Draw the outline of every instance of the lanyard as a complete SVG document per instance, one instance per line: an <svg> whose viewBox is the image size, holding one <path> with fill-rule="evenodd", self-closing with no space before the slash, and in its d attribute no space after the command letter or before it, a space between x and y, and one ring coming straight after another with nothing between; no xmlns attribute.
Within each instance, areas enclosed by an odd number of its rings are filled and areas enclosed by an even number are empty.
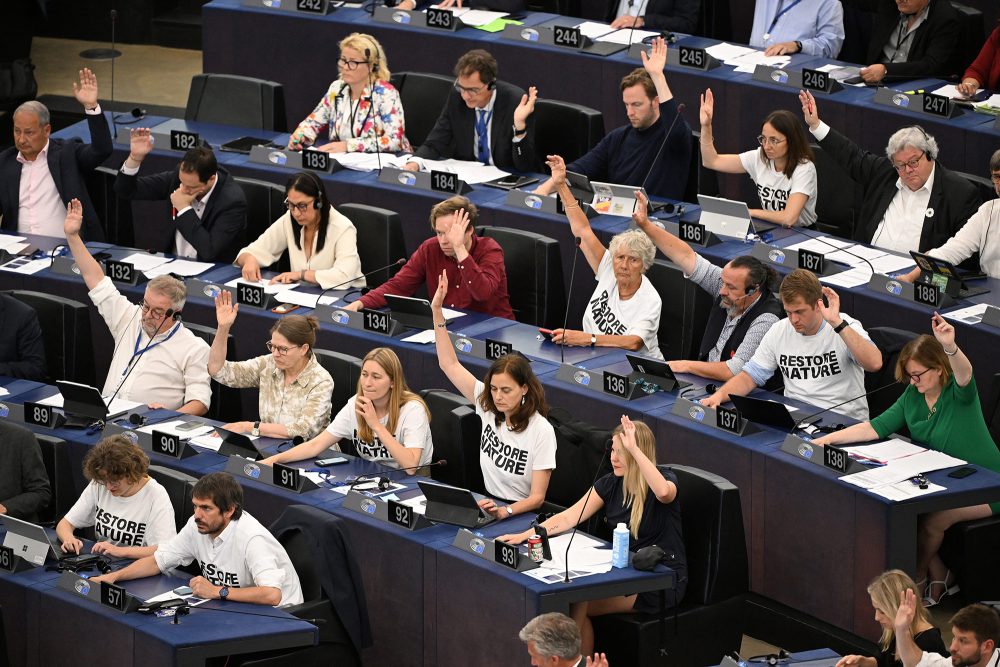
<svg viewBox="0 0 1000 667"><path fill-rule="evenodd" d="M767 32L769 34L773 31L780 18L803 0L794 0L786 7L782 8L781 5L784 0L779 0L778 10Z"/></svg>
<svg viewBox="0 0 1000 667"><path fill-rule="evenodd" d="M141 327L136 341L133 354L123 371L123 376L127 374L128 370L137 359L148 351L171 339L180 327L180 323L177 323L171 330L167 336L160 341L153 343L151 338L150 343L140 351L139 346L141 340L142 332Z"/></svg>

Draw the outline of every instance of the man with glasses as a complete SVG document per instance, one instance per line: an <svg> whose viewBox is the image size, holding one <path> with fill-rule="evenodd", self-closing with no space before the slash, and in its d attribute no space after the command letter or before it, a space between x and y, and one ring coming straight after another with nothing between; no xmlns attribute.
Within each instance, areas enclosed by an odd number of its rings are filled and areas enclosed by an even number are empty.
<svg viewBox="0 0 1000 667"><path fill-rule="evenodd" d="M186 152L176 171L167 171L147 176L137 176L141 163L153 149L154 141L149 128L135 128L130 131L130 154L118 173L114 186L117 196L127 200L169 200L172 208L172 232L164 237L161 251L205 262L233 262L238 250L244 245L247 220L247 204L243 191L227 172L219 167L212 151L206 147L195 147Z"/></svg>
<svg viewBox="0 0 1000 667"><path fill-rule="evenodd" d="M534 121L532 117L538 90L532 86L527 93L518 87L498 80L498 65L493 56L484 50L477 49L468 52L459 59L454 70L456 77L454 87L433 129L417 151L414 157L438 160L451 158L493 165L501 169L528 172L536 171L537 165L534 148ZM415 171L422 167L418 159L404 165L408 169Z"/></svg>
<svg viewBox="0 0 1000 667"><path fill-rule="evenodd" d="M81 239L82 204L74 199L69 204L64 223L67 244L89 291L89 295L108 327L114 341L111 363L102 393L107 398L115 394L119 398L146 403L154 408L164 408L194 415L205 415L210 404L211 392L208 370L209 345L186 329L179 320L186 298L186 288L182 282L170 276L159 276L148 282L141 306L133 305L117 289Z"/></svg>
<svg viewBox="0 0 1000 667"><path fill-rule="evenodd" d="M982 204L978 210L958 232L944 244L928 251L929 255L949 262L955 265L962 263L978 253L981 271L991 277L1000 279L1000 213L997 199L992 199ZM991 156L990 165L990 176L995 190L1000 197L1000 149ZM910 273L899 277L903 281L914 282L921 277L921 269L917 267ZM997 228L991 237L990 232L995 224Z"/></svg>
<svg viewBox="0 0 1000 667"><path fill-rule="evenodd" d="M937 161L938 145L935 139L918 126L903 127L890 137L884 157L865 152L852 141L820 120L816 100L810 92L802 91L799 95L805 121L820 147L850 175L863 189L862 206L854 227L854 239L905 254L912 250L923 252L940 246L957 232L973 214L981 201L976 188L964 178L949 171Z"/></svg>
<svg viewBox="0 0 1000 667"><path fill-rule="evenodd" d="M653 43L651 54L642 53L643 67L635 69L621 80L620 86L629 124L612 131L584 156L566 166L567 171L583 174L593 181L608 182L646 188L650 195L682 201L686 190L692 150L691 130L685 119L679 116L679 109L664 75L668 47L661 37ZM555 191L555 182L550 179L536 189L538 194L548 194Z"/></svg>

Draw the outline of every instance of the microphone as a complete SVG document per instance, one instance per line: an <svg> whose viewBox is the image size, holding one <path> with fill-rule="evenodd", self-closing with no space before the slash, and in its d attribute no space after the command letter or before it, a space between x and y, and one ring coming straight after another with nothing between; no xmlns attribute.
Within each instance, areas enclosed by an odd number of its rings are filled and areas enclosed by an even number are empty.
<svg viewBox="0 0 1000 667"><path fill-rule="evenodd" d="M115 391L107 402L109 410L114 400L137 365L142 356L150 349L151 345L147 345L135 358L133 364L130 360L131 365L127 367L127 371ZM173 309L167 309L156 329L150 338L150 343L159 332L165 322L176 313Z"/></svg>
<svg viewBox="0 0 1000 667"><path fill-rule="evenodd" d="M573 290L572 291L575 275L575 270L580 252L580 248L582 240L580 237L574 237L575 246L568 293L571 297ZM565 363L564 356L566 341L565 334L571 301L571 298L567 298L567 303L564 316L563 329L563 338L560 347L560 364Z"/></svg>
<svg viewBox="0 0 1000 667"><path fill-rule="evenodd" d="M371 50L367 47L364 52L365 57L369 64L369 108L365 119L362 124L362 130L369 117L372 117L373 127L373 132L375 140L375 145L379 174L382 170L381 155L379 137L377 127L378 114L373 114L374 106L374 90L376 81L374 71L371 64ZM378 65L378 54L376 51L375 56L375 64Z"/></svg>
<svg viewBox="0 0 1000 667"><path fill-rule="evenodd" d="M395 261L387 265L351 278L340 283L332 286L321 291L313 308L320 306L320 300L327 292L332 291L362 278L366 278L372 275L396 266L400 266L406 263L406 258L400 258Z"/></svg>
<svg viewBox="0 0 1000 667"><path fill-rule="evenodd" d="M862 399L872 395L899 383L894 381L858 396L854 397L831 406L810 415L796 423L791 432L802 429L810 425L811 420L847 403Z"/></svg>
<svg viewBox="0 0 1000 667"><path fill-rule="evenodd" d="M568 557L573 539L578 529L579 523L581 522L590 497L593 492L596 482L602 471L602 467L608 455L610 448L606 446L604 454L598 465L592 482L584 498L584 502L577 520L574 525L568 541L564 558L565 562L565 570L564 583L570 583Z"/></svg>
<svg viewBox="0 0 1000 667"><path fill-rule="evenodd" d="M426 467L443 466L447 465L447 459L439 459L439 460L426 464L395 469L378 475L379 489L383 490L387 489L390 481L389 475L412 470L417 470ZM360 475L350 483L348 491L351 491L358 484L365 481L374 481L376 475Z"/></svg>
<svg viewBox="0 0 1000 667"><path fill-rule="evenodd" d="M687 105L683 103L678 103L675 116L669 127L667 132L657 152L652 161L648 171L641 184L640 187L644 189L653 169L656 165L674 127L681 116L681 113Z"/></svg>

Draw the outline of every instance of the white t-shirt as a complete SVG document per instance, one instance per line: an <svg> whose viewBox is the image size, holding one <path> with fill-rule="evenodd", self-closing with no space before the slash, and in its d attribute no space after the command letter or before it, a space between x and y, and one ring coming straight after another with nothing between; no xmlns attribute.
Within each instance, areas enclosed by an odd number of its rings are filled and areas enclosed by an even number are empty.
<svg viewBox="0 0 1000 667"><path fill-rule="evenodd" d="M657 339L662 302L660 297L650 281L643 276L638 291L628 300L620 300L611 251L605 251L595 276L598 284L586 308L582 321L583 331L594 334L619 335L637 335L644 341L644 348L638 352L643 355L654 358L663 359Z"/></svg>
<svg viewBox="0 0 1000 667"><path fill-rule="evenodd" d="M762 209L769 211L784 211L791 193L800 193L806 195L808 199L799 216L798 225L811 226L816 222L817 174L814 163L810 161L797 165L790 179L782 172L775 170L772 160L762 161L760 148L738 154L741 164L756 186Z"/></svg>
<svg viewBox="0 0 1000 667"><path fill-rule="evenodd" d="M94 526L98 541L108 541L119 546L147 546L158 545L170 540L176 535L174 511L166 491L155 479L149 478L139 491L129 497L114 497L104 485L92 480L64 518L75 528Z"/></svg>
<svg viewBox="0 0 1000 667"><path fill-rule="evenodd" d="M1000 278L1000 211L998 207L1000 200L993 199L984 203L968 221L951 239L936 249L927 251L927 254L959 265L978 251L980 268L992 278Z"/></svg>
<svg viewBox="0 0 1000 667"><path fill-rule="evenodd" d="M325 430L337 439L350 438L354 444L358 456L394 468L400 468L399 464L376 436L373 443L361 441L358 436L358 416L355 408L357 396L352 396ZM422 449L418 464L422 466L430 463L433 451L431 431L426 411L419 401L411 400L401 406L394 436L404 447ZM383 425L387 425L389 416L387 413L380 421Z"/></svg>
<svg viewBox="0 0 1000 667"><path fill-rule="evenodd" d="M492 412L485 412L479 404L478 397L486 388L484 383L477 381L473 392L477 398L474 402L476 413L482 418L482 426L480 446L480 461L486 490L493 496L510 501L522 500L529 497L533 472L537 470L551 470L556 468L556 441L553 427L546 418L537 413L531 416L524 431L517 433L509 430L501 417L500 426L496 425L497 415Z"/></svg>
<svg viewBox="0 0 1000 667"><path fill-rule="evenodd" d="M303 596L297 574L285 550L269 531L244 510L239 519L234 520L214 539L199 532L192 516L175 538L159 546L154 556L161 573L198 560L202 576L214 585L232 588L247 587L265 587L280 588L282 596L278 607L303 603Z"/></svg>
<svg viewBox="0 0 1000 667"><path fill-rule="evenodd" d="M753 357L743 368L759 386L763 385L776 369L780 369L784 382L784 395L820 407L830 407L850 398L864 394L864 370L853 355L840 334L834 333L833 328L824 320L816 334L808 336L796 332L789 320L782 319L767 332ZM862 398L838 407L837 411L862 421L869 417L867 398ZM841 312L842 319L866 340L871 340L859 322Z"/></svg>

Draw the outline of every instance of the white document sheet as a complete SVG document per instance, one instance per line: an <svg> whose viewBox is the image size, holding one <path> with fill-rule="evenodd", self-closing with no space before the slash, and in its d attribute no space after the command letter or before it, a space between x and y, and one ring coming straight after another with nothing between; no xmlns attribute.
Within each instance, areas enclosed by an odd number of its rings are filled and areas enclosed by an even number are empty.
<svg viewBox="0 0 1000 667"><path fill-rule="evenodd" d="M932 91L934 94L957 100L967 101L968 97L958 92L956 85L949 84ZM978 93L984 90L981 88L976 91Z"/></svg>
<svg viewBox="0 0 1000 667"><path fill-rule="evenodd" d="M594 40L597 38L615 31L609 24L589 21L585 21L574 26L579 29L581 34Z"/></svg>
<svg viewBox="0 0 1000 667"><path fill-rule="evenodd" d="M473 185L505 177L509 173L491 165L485 165L477 161L466 161L454 159L440 160L432 160L426 159L422 161L426 170L441 171L455 174L469 185Z"/></svg>
<svg viewBox="0 0 1000 667"><path fill-rule="evenodd" d="M965 461L934 450L926 450L920 453L890 461L888 465L841 477L842 481L867 489L871 489L900 482L921 474L965 464Z"/></svg>
<svg viewBox="0 0 1000 667"><path fill-rule="evenodd" d="M282 303L289 303L305 307L312 308L316 308L318 294L300 292L294 289L290 289L275 293L275 298ZM320 300L323 305L332 305L340 300L336 297L326 295Z"/></svg>
<svg viewBox="0 0 1000 667"><path fill-rule="evenodd" d="M621 29L616 31L602 36L593 41L625 45L629 45L641 42L648 37L658 36L660 32L647 31L639 29L633 31L628 29Z"/></svg>
<svg viewBox="0 0 1000 667"><path fill-rule="evenodd" d="M214 430L212 426L204 425L193 429L183 430L178 430L177 426L181 426L188 422L183 420L179 419L174 421L164 422L160 422L137 429L140 432L151 434L154 430L181 438L192 438L212 432Z"/></svg>
<svg viewBox="0 0 1000 667"><path fill-rule="evenodd" d="M875 494L897 502L921 496L940 491L945 490L945 487L929 482L926 489L922 489L916 484L909 480L905 480L896 484L886 485L869 490Z"/></svg>
<svg viewBox="0 0 1000 667"><path fill-rule="evenodd" d="M116 398L108 409L109 415L115 416L125 413L143 405L142 403ZM43 405L48 405L62 409L64 406L64 398L62 394L58 392L53 395L36 402ZM108 397L104 397L105 403Z"/></svg>
<svg viewBox="0 0 1000 667"><path fill-rule="evenodd" d="M20 245L20 242L25 241L27 237L14 235L0 234L0 248L5 249L15 245Z"/></svg>
<svg viewBox="0 0 1000 667"><path fill-rule="evenodd" d="M26 257L18 257L0 266L0 270L29 275L31 275L50 267L51 263L51 259L47 257L33 260Z"/></svg>
<svg viewBox="0 0 1000 667"><path fill-rule="evenodd" d="M757 51L750 47L735 45L725 42L721 42L704 49L708 54L720 61L725 62L746 54Z"/></svg>
<svg viewBox="0 0 1000 667"><path fill-rule="evenodd" d="M970 306L952 311L946 313L947 319L963 322L967 324L980 324L989 304L975 304Z"/></svg>
<svg viewBox="0 0 1000 667"><path fill-rule="evenodd" d="M476 9L463 8L455 10L456 16L460 17L462 22L467 25L475 27L486 25L497 19L509 16L506 12L491 11Z"/></svg>
<svg viewBox="0 0 1000 667"><path fill-rule="evenodd" d="M214 267L214 264L186 259L176 259L170 262L162 264L157 267L148 270L144 270L145 275L150 278L171 273L178 275L187 277L196 276Z"/></svg>
<svg viewBox="0 0 1000 667"><path fill-rule="evenodd" d="M171 258L167 257L139 252L141 253L134 253L123 258L119 261L132 264L136 270L143 271L144 273L148 270L158 267L171 261Z"/></svg>
<svg viewBox="0 0 1000 667"><path fill-rule="evenodd" d="M893 438L885 441L866 445L843 447L849 453L880 462L884 464L896 460L924 452L927 449L914 444L897 438Z"/></svg>
<svg viewBox="0 0 1000 667"><path fill-rule="evenodd" d="M296 282L290 283L269 283L267 278L256 282L252 281L248 281L242 278L238 278L225 283L226 286L235 288L239 283L262 286L266 294L277 294L287 290L294 290L300 283Z"/></svg>

